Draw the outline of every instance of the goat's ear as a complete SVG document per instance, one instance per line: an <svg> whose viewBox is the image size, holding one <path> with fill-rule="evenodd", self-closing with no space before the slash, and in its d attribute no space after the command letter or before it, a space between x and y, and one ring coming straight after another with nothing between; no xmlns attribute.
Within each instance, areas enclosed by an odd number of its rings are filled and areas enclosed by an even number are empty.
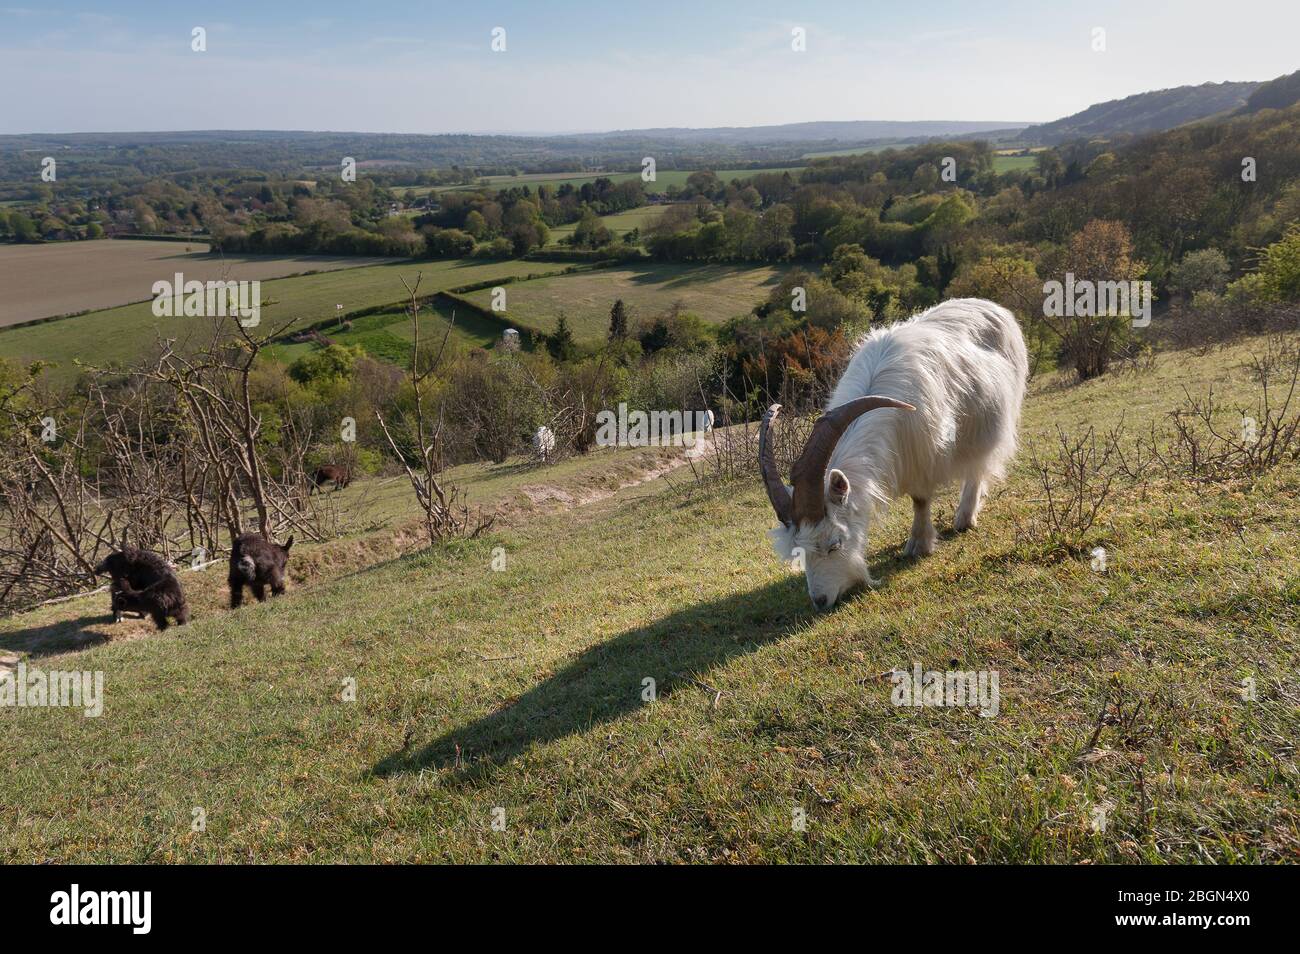
<svg viewBox="0 0 1300 954"><path fill-rule="evenodd" d="M844 503L850 491L850 484L846 475L838 469L832 469L829 475L828 486L826 498L828 502L838 506Z"/></svg>
<svg viewBox="0 0 1300 954"><path fill-rule="evenodd" d="M288 553L294 542L294 537L291 535L284 545L280 548L286 553Z"/></svg>

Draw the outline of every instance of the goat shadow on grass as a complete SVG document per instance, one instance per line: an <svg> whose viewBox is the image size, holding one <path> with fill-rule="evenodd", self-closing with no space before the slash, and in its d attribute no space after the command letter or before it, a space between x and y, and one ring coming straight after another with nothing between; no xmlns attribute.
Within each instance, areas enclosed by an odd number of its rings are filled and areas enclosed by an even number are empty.
<svg viewBox="0 0 1300 954"><path fill-rule="evenodd" d="M404 748L379 761L371 771L382 778L432 767L451 770L457 779L471 779L508 763L533 746L588 731L643 707L643 678L654 678L657 697L666 698L682 686L707 681L708 672L794 633L812 618L802 577L792 575L763 587L693 604L643 626L630 629L585 650L566 667L493 712L444 734L419 750Z"/></svg>
<svg viewBox="0 0 1300 954"><path fill-rule="evenodd" d="M102 626L111 622L111 613L100 613L52 622L47 624L16 629L0 633L0 652L13 652L26 653L32 658L54 655L81 650L107 642L112 638L103 632L90 629L92 625Z"/></svg>

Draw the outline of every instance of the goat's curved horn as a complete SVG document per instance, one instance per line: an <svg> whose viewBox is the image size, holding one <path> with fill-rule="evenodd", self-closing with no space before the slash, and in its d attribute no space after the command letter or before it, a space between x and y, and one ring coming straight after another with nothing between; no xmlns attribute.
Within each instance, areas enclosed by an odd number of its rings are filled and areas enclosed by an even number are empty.
<svg viewBox="0 0 1300 954"><path fill-rule="evenodd" d="M839 439L851 423L866 412L880 408L915 410L913 405L885 396L866 396L851 400L826 412L816 422L802 452L792 468L791 477L793 488L793 518L800 522L816 523L825 516L824 486L825 472L832 453Z"/></svg>
<svg viewBox="0 0 1300 954"><path fill-rule="evenodd" d="M771 428L779 413L781 404L772 404L763 416L759 433L759 456L760 470L769 499L778 517L783 524L788 525L792 522L792 499L789 491L780 478L771 441Z"/></svg>

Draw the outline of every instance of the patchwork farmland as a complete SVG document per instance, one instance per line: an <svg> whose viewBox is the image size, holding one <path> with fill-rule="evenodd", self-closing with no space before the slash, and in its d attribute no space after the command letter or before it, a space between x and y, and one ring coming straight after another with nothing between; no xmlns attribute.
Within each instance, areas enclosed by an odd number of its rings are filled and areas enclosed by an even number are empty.
<svg viewBox="0 0 1300 954"><path fill-rule="evenodd" d="M778 266L685 265L656 263L602 268L598 270L516 283L507 286L505 318L531 330L550 332L555 328L562 312L579 342L602 341L608 330L609 314L615 300L622 299L635 318L650 318L679 302L712 325L749 313L778 284L785 268ZM486 288L465 296L483 309L491 309L492 292Z"/></svg>
<svg viewBox="0 0 1300 954"><path fill-rule="evenodd" d="M395 261L391 259L311 255L271 256L213 256L203 241L104 240L30 245L0 245L0 327L47 317L107 309L152 298L151 285L158 280L171 280L176 272L184 273L186 280L214 281L228 274L233 279L266 281L291 275L347 269Z"/></svg>
<svg viewBox="0 0 1300 954"><path fill-rule="evenodd" d="M422 295L486 280L524 275L548 270L547 266L535 262L451 260L447 261L401 261L268 281L262 285L262 324L273 327L290 318L302 323L312 323L336 316L335 304L342 304L344 313L402 301L405 296L402 279L412 282L420 275ZM188 331L184 318L155 318L150 302L143 302L0 331L0 356L22 362L42 359L57 363L51 374L65 381L76 372L71 362L78 359L101 364L130 362L144 355L159 335L182 338ZM171 278L164 267L156 278ZM246 276L236 270L231 277L238 279Z"/></svg>

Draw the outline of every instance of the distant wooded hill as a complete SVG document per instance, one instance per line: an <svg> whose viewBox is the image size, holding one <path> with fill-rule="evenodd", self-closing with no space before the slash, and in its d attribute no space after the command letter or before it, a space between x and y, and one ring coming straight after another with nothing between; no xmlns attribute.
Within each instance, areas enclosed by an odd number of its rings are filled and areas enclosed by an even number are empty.
<svg viewBox="0 0 1300 954"><path fill-rule="evenodd" d="M1071 140L1146 135L1201 121L1290 106L1300 99L1300 71L1266 82L1222 82L1147 92L1092 106L1071 116L1038 125L1004 121L823 121L752 127L658 128L557 135L398 134L286 131L200 131L0 135L0 186L11 182L19 191L0 194L0 200L27 198L32 189L32 155L54 155L84 182L90 178L123 179L247 170L291 176L336 169L342 156L354 156L371 174L386 169L386 184L445 184L495 174L591 171L639 172L643 156L655 156L661 170L742 169L802 165L807 156L916 144L936 140L984 140L994 143L1060 144ZM429 169L462 171L460 179L426 175Z"/></svg>
<svg viewBox="0 0 1300 954"><path fill-rule="evenodd" d="M968 138L992 132L1007 133L1026 128L1029 123L1004 121L941 121L827 121L744 127L687 128L683 127L653 128L577 135L570 138L600 140L631 136L699 142L753 143L832 141L863 143L886 140L909 140L940 137L949 138Z"/></svg>
<svg viewBox="0 0 1300 954"><path fill-rule="evenodd" d="M1038 142L1052 144L1083 138L1159 132L1220 113L1229 113L1246 107L1251 96L1267 84L1256 82L1225 82L1180 87L1137 94L1122 99L1096 104L1076 114L1031 128L1025 135Z"/></svg>
<svg viewBox="0 0 1300 954"><path fill-rule="evenodd" d="M1300 70L1263 84L1249 96L1245 105L1237 111L1241 113L1249 113L1268 108L1278 109L1287 108L1300 100Z"/></svg>

